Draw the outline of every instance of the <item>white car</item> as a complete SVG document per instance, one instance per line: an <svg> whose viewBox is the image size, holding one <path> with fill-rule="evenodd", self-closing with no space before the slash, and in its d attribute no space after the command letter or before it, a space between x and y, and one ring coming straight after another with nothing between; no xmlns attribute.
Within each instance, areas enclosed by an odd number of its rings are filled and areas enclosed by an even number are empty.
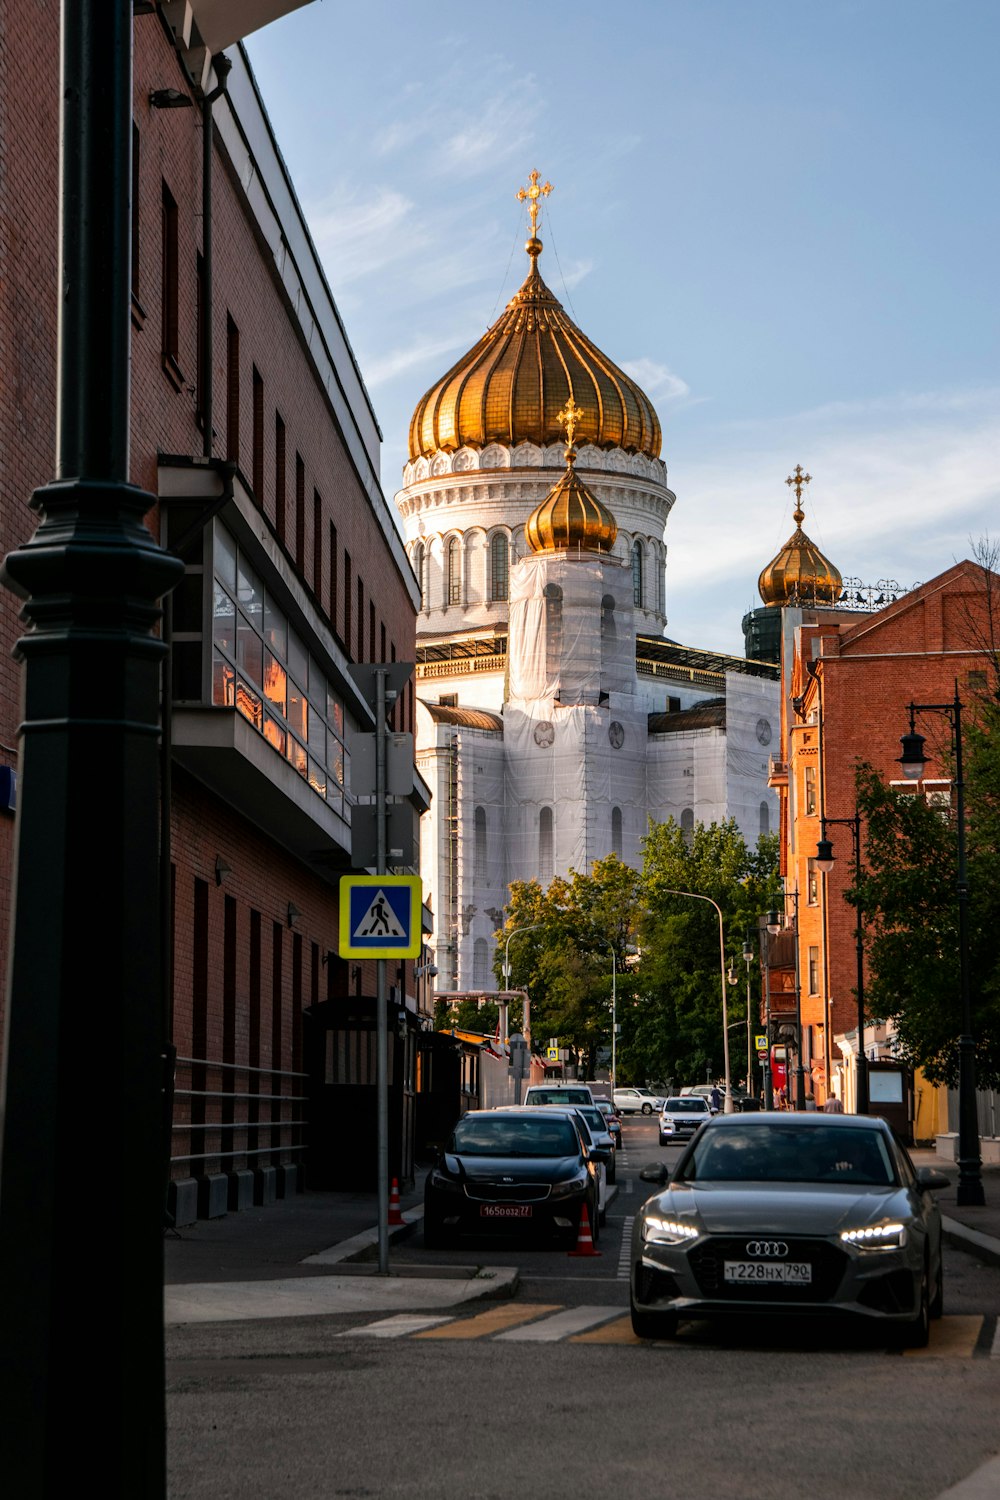
<svg viewBox="0 0 1000 1500"><path fill-rule="evenodd" d="M699 1126L712 1117L714 1113L708 1100L701 1095L693 1093L685 1096L667 1098L659 1119L659 1146L678 1144L690 1140Z"/></svg>
<svg viewBox="0 0 1000 1500"><path fill-rule="evenodd" d="M639 1112L645 1115L649 1115L662 1109L664 1102L663 1098L655 1095L649 1089L637 1087L614 1088L613 1103L615 1108L623 1113L634 1113Z"/></svg>

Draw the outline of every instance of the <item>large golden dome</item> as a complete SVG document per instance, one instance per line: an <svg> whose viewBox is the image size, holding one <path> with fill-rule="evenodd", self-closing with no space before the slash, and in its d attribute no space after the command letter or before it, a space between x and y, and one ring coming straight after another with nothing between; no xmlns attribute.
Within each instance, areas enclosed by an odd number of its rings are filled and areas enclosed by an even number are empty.
<svg viewBox="0 0 1000 1500"><path fill-rule="evenodd" d="M801 502L802 487L812 479L797 465L794 475L785 482L795 486L797 499L793 518L796 523L796 530L776 556L761 572L758 582L760 596L766 605L783 605L795 603L813 603L834 604L840 597L843 587L841 574L802 530L803 512Z"/></svg>
<svg viewBox="0 0 1000 1500"><path fill-rule="evenodd" d="M570 399L557 418L567 431L567 445L565 451L566 471L532 513L525 526L525 538L534 552L568 549L610 552L617 536L617 525L612 514L575 471L574 429L581 419L583 411Z"/></svg>
<svg viewBox="0 0 1000 1500"><path fill-rule="evenodd" d="M541 278L537 266L543 243L533 234L525 246L531 262L528 276L497 322L419 401L410 424L409 459L468 446L478 450L493 442L512 446L525 441L543 445L562 439L557 413L571 397L582 410L577 441L603 448L619 448L659 457L662 432L653 406L639 386L597 349L573 323Z"/></svg>

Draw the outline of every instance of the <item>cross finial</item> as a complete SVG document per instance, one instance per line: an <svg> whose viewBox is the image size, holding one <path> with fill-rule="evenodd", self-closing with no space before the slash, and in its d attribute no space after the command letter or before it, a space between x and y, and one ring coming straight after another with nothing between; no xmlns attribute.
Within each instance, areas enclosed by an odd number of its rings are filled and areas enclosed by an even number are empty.
<svg viewBox="0 0 1000 1500"><path fill-rule="evenodd" d="M795 523L800 525L804 515L801 506L801 497L803 487L811 482L812 476L803 472L802 465L798 464L792 475L786 478L786 484L794 487L796 495L796 508L794 514Z"/></svg>
<svg viewBox="0 0 1000 1500"><path fill-rule="evenodd" d="M516 196L519 202L528 201L528 210L531 221L531 235L533 239L537 236L537 221L540 208L538 200L542 197L547 197L553 190L553 185L549 182L539 185L540 174L537 169L530 172L529 177L529 185L518 190Z"/></svg>
<svg viewBox="0 0 1000 1500"><path fill-rule="evenodd" d="M575 451L574 444L575 431L580 419L584 415L584 411L575 402L571 393L563 409L558 413L556 419L565 427L567 439L567 462L571 459Z"/></svg>

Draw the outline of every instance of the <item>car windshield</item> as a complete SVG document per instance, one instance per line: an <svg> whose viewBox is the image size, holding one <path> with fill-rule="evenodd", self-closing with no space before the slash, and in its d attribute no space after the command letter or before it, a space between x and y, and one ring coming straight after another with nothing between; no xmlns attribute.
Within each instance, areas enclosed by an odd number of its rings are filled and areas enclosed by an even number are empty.
<svg viewBox="0 0 1000 1500"><path fill-rule="evenodd" d="M692 1152L678 1174L678 1179L690 1181L835 1183L884 1187L897 1184L896 1170L883 1132L864 1128L844 1128L763 1122L759 1125L719 1128L710 1124L696 1136Z"/></svg>
<svg viewBox="0 0 1000 1500"><path fill-rule="evenodd" d="M605 1118L601 1110L595 1106L578 1106L577 1111L591 1129L606 1134L606 1123Z"/></svg>
<svg viewBox="0 0 1000 1500"><path fill-rule="evenodd" d="M668 1113L704 1113L706 1107L703 1099L691 1097L667 1099L663 1112Z"/></svg>
<svg viewBox="0 0 1000 1500"><path fill-rule="evenodd" d="M588 1091L580 1089L554 1089L534 1088L526 1099L526 1103L537 1105L565 1105L590 1104L591 1100Z"/></svg>
<svg viewBox="0 0 1000 1500"><path fill-rule="evenodd" d="M452 1135L448 1150L458 1155L480 1156L564 1157L580 1153L579 1138L569 1119L550 1118L540 1115L530 1117L492 1116L468 1116L458 1122Z"/></svg>

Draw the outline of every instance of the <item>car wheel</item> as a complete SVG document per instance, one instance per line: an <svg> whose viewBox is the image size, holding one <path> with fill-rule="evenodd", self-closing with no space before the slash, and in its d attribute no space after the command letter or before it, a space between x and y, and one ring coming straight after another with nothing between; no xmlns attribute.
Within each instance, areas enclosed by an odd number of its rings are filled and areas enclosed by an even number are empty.
<svg viewBox="0 0 1000 1500"><path fill-rule="evenodd" d="M633 1332L638 1338L654 1340L672 1339L676 1334L678 1319L677 1314L662 1312L650 1312L637 1309L630 1290L630 1313Z"/></svg>
<svg viewBox="0 0 1000 1500"><path fill-rule="evenodd" d="M929 1264L926 1256L919 1286L919 1306L915 1317L893 1327L892 1336L892 1345L897 1348L922 1348L928 1345L931 1307Z"/></svg>
<svg viewBox="0 0 1000 1500"><path fill-rule="evenodd" d="M938 1319L943 1316L944 1306L943 1263L939 1253L938 1266L934 1286L934 1291L930 1301L929 1312L931 1319Z"/></svg>
<svg viewBox="0 0 1000 1500"><path fill-rule="evenodd" d="M649 1115L653 1112L652 1105L647 1103L642 1105L641 1111L643 1115Z"/></svg>

